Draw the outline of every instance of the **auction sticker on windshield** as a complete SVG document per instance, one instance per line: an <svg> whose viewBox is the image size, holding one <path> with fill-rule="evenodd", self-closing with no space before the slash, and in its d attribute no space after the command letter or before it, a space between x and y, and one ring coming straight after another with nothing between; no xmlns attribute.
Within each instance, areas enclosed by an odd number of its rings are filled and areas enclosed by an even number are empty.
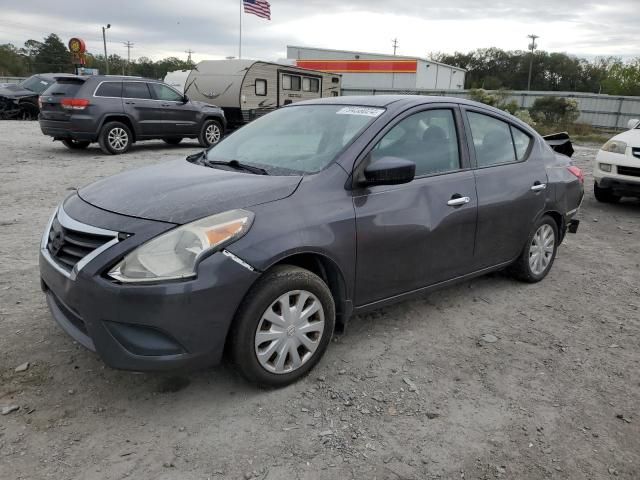
<svg viewBox="0 0 640 480"><path fill-rule="evenodd" d="M336 112L337 114L348 115L357 115L373 117L377 117L381 115L384 111L384 109L376 108L363 107L349 106L350 107L345 107L341 109Z"/></svg>

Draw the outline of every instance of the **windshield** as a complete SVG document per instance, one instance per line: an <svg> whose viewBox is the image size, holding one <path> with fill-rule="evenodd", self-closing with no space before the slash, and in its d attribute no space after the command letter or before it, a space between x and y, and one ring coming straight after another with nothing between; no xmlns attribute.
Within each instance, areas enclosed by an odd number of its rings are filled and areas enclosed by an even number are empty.
<svg viewBox="0 0 640 480"><path fill-rule="evenodd" d="M37 76L33 76L26 79L19 84L22 87L26 89L34 92L40 94L50 86L54 82L47 80Z"/></svg>
<svg viewBox="0 0 640 480"><path fill-rule="evenodd" d="M207 160L222 161L235 160L242 163L263 168L270 174L279 175L292 175L318 172L330 164L341 151L385 110L381 108L362 107L339 105L304 105L282 108L262 117L243 127L207 151Z"/></svg>

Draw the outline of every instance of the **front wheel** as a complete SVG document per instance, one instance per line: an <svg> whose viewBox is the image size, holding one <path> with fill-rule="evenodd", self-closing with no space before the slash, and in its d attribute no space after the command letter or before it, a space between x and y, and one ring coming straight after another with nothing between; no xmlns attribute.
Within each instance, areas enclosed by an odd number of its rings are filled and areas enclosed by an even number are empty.
<svg viewBox="0 0 640 480"><path fill-rule="evenodd" d="M621 197L614 194L612 189L599 187L597 183L594 183L594 195L597 201L604 203L617 203Z"/></svg>
<svg viewBox="0 0 640 480"><path fill-rule="evenodd" d="M218 143L222 139L223 129L221 124L218 120L209 119L204 122L201 128L198 138L199 143L202 147L207 148Z"/></svg>
<svg viewBox="0 0 640 480"><path fill-rule="evenodd" d="M231 357L241 373L250 381L266 387L280 387L293 383L308 373L322 357L333 334L335 322L335 306L330 290L321 278L309 271L296 267L283 265L274 268L257 281L245 298L237 313L230 337Z"/></svg>
<svg viewBox="0 0 640 480"><path fill-rule="evenodd" d="M554 219L545 215L535 225L521 254L518 258L509 268L509 272L516 278L522 281L530 283L535 283L541 281L549 272L553 264L556 255L558 242L558 228Z"/></svg>
<svg viewBox="0 0 640 480"><path fill-rule="evenodd" d="M72 150L80 150L85 149L90 145L90 141L82 141L70 139L66 139L62 140L63 145Z"/></svg>

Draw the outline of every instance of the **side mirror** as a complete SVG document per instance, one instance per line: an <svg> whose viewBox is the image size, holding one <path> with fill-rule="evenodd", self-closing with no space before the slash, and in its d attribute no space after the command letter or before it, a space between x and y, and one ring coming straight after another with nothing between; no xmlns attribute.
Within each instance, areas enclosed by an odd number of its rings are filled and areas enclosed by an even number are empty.
<svg viewBox="0 0 640 480"><path fill-rule="evenodd" d="M640 123L640 119L633 119L629 120L627 125L628 127L628 129L634 129Z"/></svg>
<svg viewBox="0 0 640 480"><path fill-rule="evenodd" d="M186 94L183 97L183 102L184 104L188 103L190 99L189 98Z"/></svg>
<svg viewBox="0 0 640 480"><path fill-rule="evenodd" d="M367 166L364 171L365 185L392 185L408 183L412 181L415 176L416 164L412 161L407 160L395 157L383 157L374 161Z"/></svg>

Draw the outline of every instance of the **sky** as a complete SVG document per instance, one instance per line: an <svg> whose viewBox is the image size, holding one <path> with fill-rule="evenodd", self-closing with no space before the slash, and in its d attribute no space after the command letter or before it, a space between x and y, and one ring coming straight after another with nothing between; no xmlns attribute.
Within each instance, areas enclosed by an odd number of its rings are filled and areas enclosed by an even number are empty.
<svg viewBox="0 0 640 480"><path fill-rule="evenodd" d="M491 0L483 2L476 0L421 1L414 0L271 0L272 21L242 13L243 37L243 58L274 60L286 58L286 45L297 45L393 54L392 39L398 38L398 55L427 57L430 52L462 52L493 46L509 50L526 49L529 42L528 34L540 35L537 48L589 58L612 55L627 58L640 57L640 0ZM156 60L168 56L187 57L186 50L193 50L193 60L216 59L238 55L240 11L240 0L165 0L57 1L0 0L0 44L9 43L20 46L30 38L40 40L50 33L56 33L66 42L74 35L84 39L90 52L102 53L102 25L112 24L107 33L107 51L126 57L125 41L133 42L132 57L148 56Z"/></svg>

